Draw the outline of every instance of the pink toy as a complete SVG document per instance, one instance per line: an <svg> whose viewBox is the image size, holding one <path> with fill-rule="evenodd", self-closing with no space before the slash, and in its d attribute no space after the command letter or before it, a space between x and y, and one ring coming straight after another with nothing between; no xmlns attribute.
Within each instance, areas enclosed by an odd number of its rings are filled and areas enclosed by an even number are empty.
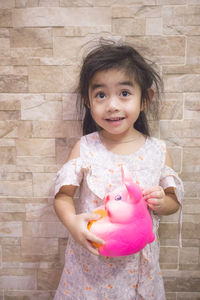
<svg viewBox="0 0 200 300"><path fill-rule="evenodd" d="M104 206L98 208L95 212L102 215L102 218L95 221L91 221L88 225L88 229L93 233L101 238L106 242L104 246L97 245L100 254L104 256L114 257L130 255L142 250L147 244L153 242L155 238L152 228L152 220L145 201L142 196L142 192L139 186L135 184L130 176L124 176L123 168L121 169L122 175L122 181L123 185L106 195L104 199Z"/></svg>

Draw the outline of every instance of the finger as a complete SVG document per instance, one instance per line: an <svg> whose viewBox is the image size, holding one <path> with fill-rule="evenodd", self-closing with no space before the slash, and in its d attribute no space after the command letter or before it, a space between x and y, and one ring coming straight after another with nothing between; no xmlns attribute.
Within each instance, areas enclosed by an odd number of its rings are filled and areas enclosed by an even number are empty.
<svg viewBox="0 0 200 300"><path fill-rule="evenodd" d="M85 215L84 213L85 219L86 221L97 220L101 217L99 214L93 213L86 213Z"/></svg>
<svg viewBox="0 0 200 300"><path fill-rule="evenodd" d="M151 193L144 196L142 197L146 200L152 198L163 198L164 196L164 191L162 190L158 190L151 192Z"/></svg>
<svg viewBox="0 0 200 300"><path fill-rule="evenodd" d="M99 253L98 248L97 248L90 243L91 242L86 240L85 247L89 252L97 256L99 256Z"/></svg>
<svg viewBox="0 0 200 300"><path fill-rule="evenodd" d="M148 205L159 206L160 206L160 201L156 198L151 198L147 200Z"/></svg>
<svg viewBox="0 0 200 300"><path fill-rule="evenodd" d="M105 241L95 235L88 230L85 235L85 238L89 241L97 243L101 245L104 245L105 243Z"/></svg>

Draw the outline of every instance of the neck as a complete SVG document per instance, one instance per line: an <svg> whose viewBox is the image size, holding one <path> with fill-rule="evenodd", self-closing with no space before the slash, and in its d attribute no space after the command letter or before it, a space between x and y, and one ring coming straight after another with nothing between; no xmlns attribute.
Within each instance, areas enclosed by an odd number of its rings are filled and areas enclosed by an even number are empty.
<svg viewBox="0 0 200 300"><path fill-rule="evenodd" d="M115 144L130 143L134 141L138 141L142 136L143 138L143 134L139 133L141 132L136 131L135 134L124 136L126 137L122 136L115 136L114 138L106 135L105 132L101 131L100 134L100 138L101 136L102 141L108 142L110 144Z"/></svg>

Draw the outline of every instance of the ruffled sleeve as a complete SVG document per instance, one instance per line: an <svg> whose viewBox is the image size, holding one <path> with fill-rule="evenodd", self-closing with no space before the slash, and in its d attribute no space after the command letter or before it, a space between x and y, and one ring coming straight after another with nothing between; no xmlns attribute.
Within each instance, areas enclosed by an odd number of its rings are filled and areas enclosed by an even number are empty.
<svg viewBox="0 0 200 300"><path fill-rule="evenodd" d="M179 244L181 248L182 246L181 232L182 226L182 203L184 195L184 189L182 181L179 177L177 173L171 168L165 165L162 169L161 171L160 184L161 185L163 189L165 189L169 187L173 187L175 188L175 192L177 199L180 204L180 208L179 221L178 225L179 227Z"/></svg>
<svg viewBox="0 0 200 300"><path fill-rule="evenodd" d="M59 191L61 187L65 185L69 185L80 186L83 176L82 166L82 162L80 158L76 158L69 161L65 164L63 166L59 171L56 176L55 181L54 195L56 195Z"/></svg>

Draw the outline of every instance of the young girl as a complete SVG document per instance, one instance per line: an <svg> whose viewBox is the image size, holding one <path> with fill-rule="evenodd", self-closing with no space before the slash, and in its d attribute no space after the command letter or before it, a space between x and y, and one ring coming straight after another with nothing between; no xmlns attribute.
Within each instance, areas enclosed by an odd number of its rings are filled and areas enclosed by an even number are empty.
<svg viewBox="0 0 200 300"><path fill-rule="evenodd" d="M55 209L58 216L70 233L68 244L65 254L65 264L61 279L54 300L127 300L149 299L164 300L165 294L159 264L159 242L158 237L159 215L168 215L177 211L180 207L183 196L182 182L172 168L172 163L164 142L155 138L150 138L145 112L154 103L153 99L155 94L159 94L160 77L156 72L136 50L127 45L104 41L100 43L88 54L84 60L81 71L78 91L85 107L85 114L83 123L84 135L76 144L72 150L67 162L58 173L55 188ZM148 245L141 251L133 255L113 258L101 256L91 242L96 242L103 245L104 241L88 231L87 225L90 220L99 219L97 215L92 212L95 208L103 204L104 195L119 185L121 177L121 164L132 174L133 179L143 190L143 194L149 208L153 223L153 228L156 238L154 242ZM80 194L78 200L72 201L78 186L80 186Z"/></svg>

